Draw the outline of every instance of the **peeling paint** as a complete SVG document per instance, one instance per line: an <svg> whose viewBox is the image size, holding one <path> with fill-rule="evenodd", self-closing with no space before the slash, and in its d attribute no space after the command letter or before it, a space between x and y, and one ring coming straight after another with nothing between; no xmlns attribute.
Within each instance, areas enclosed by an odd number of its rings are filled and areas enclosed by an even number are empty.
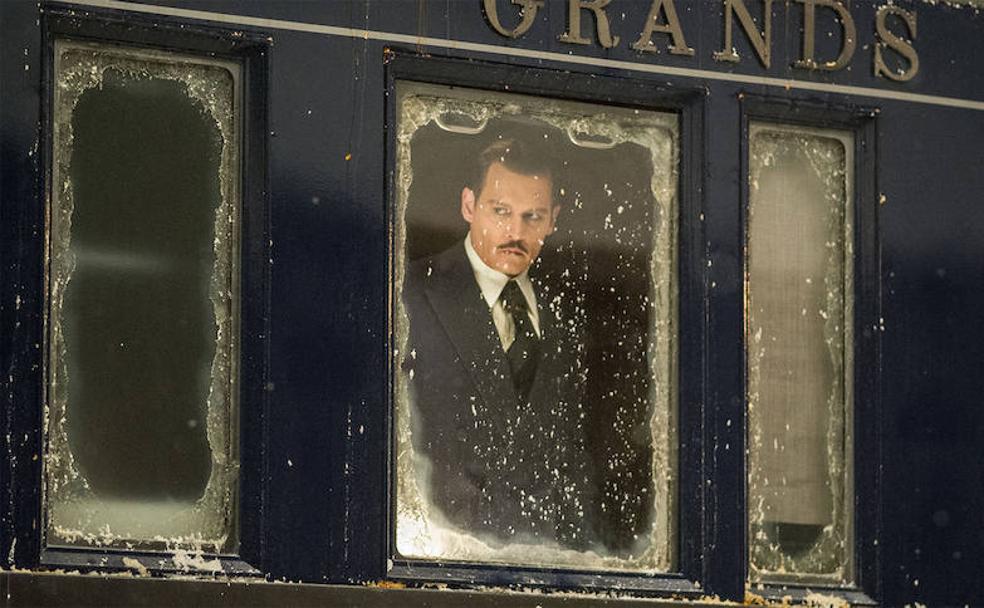
<svg viewBox="0 0 984 608"><path fill-rule="evenodd" d="M125 567L133 569L139 576L149 576L151 571L139 560L135 558L124 556L121 561Z"/></svg>
<svg viewBox="0 0 984 608"><path fill-rule="evenodd" d="M224 571L221 561L217 558L207 559L202 551L189 551L179 548L173 548L173 554L172 561L175 567L185 572L207 572L215 574L222 574Z"/></svg>

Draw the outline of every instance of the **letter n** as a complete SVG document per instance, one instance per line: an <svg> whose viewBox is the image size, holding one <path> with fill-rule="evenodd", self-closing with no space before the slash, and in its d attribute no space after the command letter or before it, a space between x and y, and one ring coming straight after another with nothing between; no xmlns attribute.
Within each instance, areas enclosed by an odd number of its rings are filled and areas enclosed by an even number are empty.
<svg viewBox="0 0 984 608"><path fill-rule="evenodd" d="M757 54L762 65L766 68L770 68L771 25L772 0L762 0L764 29L762 33L758 31L755 22L744 3L744 0L724 0L725 33L724 38L724 48L720 51L714 53L713 58L718 61L739 62L740 58L733 44L733 16L737 16L740 24Z"/></svg>

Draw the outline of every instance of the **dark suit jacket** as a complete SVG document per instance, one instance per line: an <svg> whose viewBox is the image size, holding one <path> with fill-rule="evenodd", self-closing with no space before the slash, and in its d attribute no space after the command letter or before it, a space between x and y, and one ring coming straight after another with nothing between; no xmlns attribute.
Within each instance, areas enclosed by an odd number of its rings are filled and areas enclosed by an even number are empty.
<svg viewBox="0 0 984 608"><path fill-rule="evenodd" d="M575 342L540 299L541 355L528 401L520 401L512 384L508 362L461 242L443 253L409 264L402 297L410 322L410 347L403 361L403 371L411 375L413 442L416 451L430 458L432 466L429 488L431 501L455 526L493 542L554 540L567 547L584 547L592 540L590 483L584 445Z"/></svg>

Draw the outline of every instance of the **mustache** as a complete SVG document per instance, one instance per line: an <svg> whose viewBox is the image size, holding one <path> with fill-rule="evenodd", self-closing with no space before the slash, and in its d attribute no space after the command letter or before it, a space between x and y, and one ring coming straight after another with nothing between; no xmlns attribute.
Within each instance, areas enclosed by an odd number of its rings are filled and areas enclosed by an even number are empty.
<svg viewBox="0 0 984 608"><path fill-rule="evenodd" d="M501 244L496 248L508 248L517 249L521 250L524 254L529 254L528 248L523 241L515 240Z"/></svg>

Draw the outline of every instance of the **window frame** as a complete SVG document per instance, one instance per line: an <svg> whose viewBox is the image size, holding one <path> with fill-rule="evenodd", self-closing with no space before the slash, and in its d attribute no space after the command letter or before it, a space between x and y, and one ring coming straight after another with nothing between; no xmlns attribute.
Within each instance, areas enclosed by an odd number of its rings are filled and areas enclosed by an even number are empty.
<svg viewBox="0 0 984 608"><path fill-rule="evenodd" d="M704 90L698 88L660 87L626 78L572 73L542 68L513 69L505 64L436 56L423 56L410 50L388 48L384 51L386 94L386 200L389 232L388 259L390 278L399 253L395 249L397 186L395 182L397 105L396 82L409 81L530 95L675 113L679 116L677 252L677 412L677 527L676 570L668 573L634 573L401 558L395 548L395 370L391 362L394 343L390 336L387 346L386 452L382 500L387 504L379 542L384 558L380 572L388 579L408 584L434 582L468 585L499 585L600 591L618 589L645 595L667 594L695 598L714 592L710 585L705 531L714 518L706 506L707 485L702 480L714 477L713 460L705 454L703 397L706 385L705 360L704 270L707 266L702 245L702 173ZM399 297L388 277L390 311ZM387 321L391 337L394 320L390 312Z"/></svg>
<svg viewBox="0 0 984 608"><path fill-rule="evenodd" d="M262 479L267 402L269 291L269 205L267 201L267 60L269 39L260 35L177 20L153 19L120 10L93 10L55 4L41 6L42 66L35 191L36 198L18 201L14 208L24 225L33 224L34 230L19 235L22 258L33 265L29 281L22 281L22 319L26 319L26 345L12 354L12 363L29 371L30 382L18 382L14 413L9 422L11 432L25 439L10 446L12 466L8 489L13 499L11 518L12 565L22 569L57 568L85 571L125 571L134 568L122 561L136 559L154 574L189 573L188 566L176 562L168 551L134 551L117 548L46 546L45 535L46 507L43 496L43 460L46 448L44 413L46 341L48 215L51 196L55 40L71 40L217 58L240 64L240 105L239 246L239 372L238 385L239 459L240 463L238 511L239 548L237 554L201 554L206 559L218 559L225 574L250 577L260 574L264 564L263 507L267 500Z"/></svg>
<svg viewBox="0 0 984 608"><path fill-rule="evenodd" d="M802 602L810 592L820 592L844 598L853 605L877 605L874 599L881 596L879 556L879 540L881 536L881 443L880 360L881 329L880 254L878 235L877 155L877 108L836 100L829 102L803 99L798 96L780 97L741 93L741 146L739 167L741 198L740 212L742 251L747 253L750 194L750 125L754 121L821 129L836 129L851 133L854 139L853 198L850 203L853 213L853 289L845 294L854 299L853 365L852 428L849 436L853 436L853 546L848 548L852 553L854 584L846 586L810 582L772 581L750 584L750 591L769 600L780 601L786 596ZM747 400L747 343L743 334L744 429L748 433ZM742 488L746 532L743 544L745 581L748 577L749 544L747 537L747 485ZM743 252L742 273L747 278L747 257ZM743 279L740 292L744 302L747 284ZM747 484L747 457L742 462Z"/></svg>

